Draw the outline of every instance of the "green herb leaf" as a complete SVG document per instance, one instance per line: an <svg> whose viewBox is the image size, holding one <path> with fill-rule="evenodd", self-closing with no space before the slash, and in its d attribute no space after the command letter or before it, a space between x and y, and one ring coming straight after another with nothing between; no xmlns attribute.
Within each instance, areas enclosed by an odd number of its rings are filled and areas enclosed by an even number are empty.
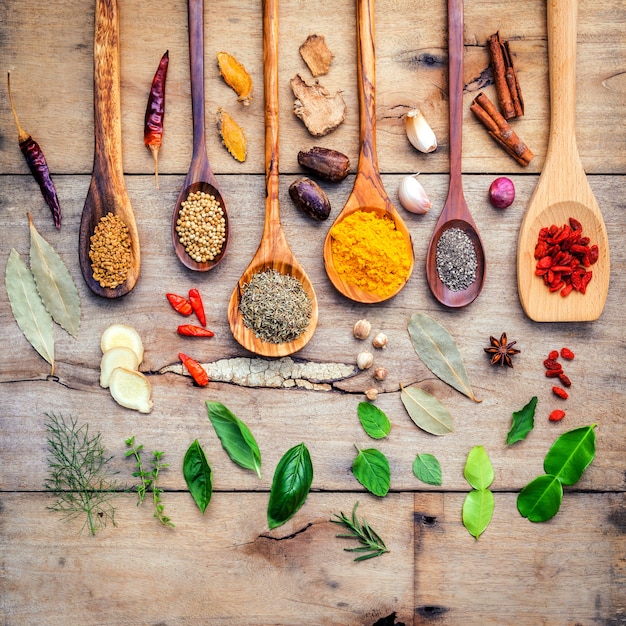
<svg viewBox="0 0 626 626"><path fill-rule="evenodd" d="M495 505L495 500L492 492L488 489L476 489L469 492L464 500L462 512L463 523L467 530L477 539L485 530L489 524L492 518Z"/></svg>
<svg viewBox="0 0 626 626"><path fill-rule="evenodd" d="M417 426L429 433L436 435L446 435L454 431L453 418L448 410L437 398L418 387L402 388L401 395L402 401L410 417Z"/></svg>
<svg viewBox="0 0 626 626"><path fill-rule="evenodd" d="M207 401L206 404L209 418L221 442L224 449L234 462L245 469L254 470L261 479L261 456L259 448L254 437L246 424L234 415L229 409L219 402Z"/></svg>
<svg viewBox="0 0 626 626"><path fill-rule="evenodd" d="M534 416L538 398L535 396L519 411L512 413L512 424L506 440L507 445L511 445L526 438L527 434L534 428Z"/></svg>
<svg viewBox="0 0 626 626"><path fill-rule="evenodd" d="M418 479L427 484L439 486L442 485L442 471L441 466L437 458L431 454L426 453L422 454L418 454L413 464L413 473Z"/></svg>
<svg viewBox="0 0 626 626"><path fill-rule="evenodd" d="M413 347L420 358L424 363L437 377L473 400L479 402L473 393L467 372L456 343L451 335L444 327L431 317L425 314L413 314L410 319L408 326L408 330Z"/></svg>
<svg viewBox="0 0 626 626"><path fill-rule="evenodd" d="M359 419L366 433L372 438L377 439L381 439L385 437L389 434L391 426L388 418L384 412L377 407L368 402L360 402L358 406L358 413Z"/></svg>
<svg viewBox="0 0 626 626"><path fill-rule="evenodd" d="M517 502L517 506L518 510L523 517L527 518L532 522L543 522L548 520L555 516L560 507L563 495L563 489L561 481L553 475L546 474L538 477L525 486L518 495Z"/></svg>
<svg viewBox="0 0 626 626"><path fill-rule="evenodd" d="M66 266L54 248L38 233L29 214L30 232L30 264L37 288L45 307L53 319L73 337L77 337L80 324L80 302L77 288Z"/></svg>
<svg viewBox="0 0 626 626"><path fill-rule="evenodd" d="M53 322L40 297L32 274L17 251L12 249L7 262L5 274L5 283L14 318L26 338L32 346L52 367L52 373L54 373L54 335Z"/></svg>
<svg viewBox="0 0 626 626"><path fill-rule="evenodd" d="M276 528L290 519L303 505L310 490L313 477L313 468L309 452L305 444L301 443L288 450L283 456L276 467L271 488L267 513L268 522L270 529Z"/></svg>
<svg viewBox="0 0 626 626"><path fill-rule="evenodd" d="M494 479L494 471L490 460L483 446L475 446L469 452L464 471L464 475L469 484L475 489L479 490L486 489L490 486Z"/></svg>
<svg viewBox="0 0 626 626"><path fill-rule="evenodd" d="M383 497L387 494L390 487L390 468L389 463L384 454L375 449L358 450L358 454L353 463L352 470L355 477L366 489L376 496Z"/></svg>
<svg viewBox="0 0 626 626"><path fill-rule="evenodd" d="M184 477L190 492L200 510L204 513L211 499L212 493L212 471L205 454L197 439L190 446L185 455L183 463L183 471Z"/></svg>
<svg viewBox="0 0 626 626"><path fill-rule="evenodd" d="M595 430L596 424L590 426L582 427L562 434L553 444L544 460L544 469L547 474L552 474L565 485L573 485L579 480L585 470L593 460L595 455L595 445L596 441Z"/></svg>

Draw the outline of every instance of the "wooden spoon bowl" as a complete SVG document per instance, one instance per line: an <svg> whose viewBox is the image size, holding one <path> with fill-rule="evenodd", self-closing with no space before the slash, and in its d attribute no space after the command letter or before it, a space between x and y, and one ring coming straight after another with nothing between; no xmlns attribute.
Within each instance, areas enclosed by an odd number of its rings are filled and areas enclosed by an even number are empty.
<svg viewBox="0 0 626 626"><path fill-rule="evenodd" d="M599 207L588 182L577 151L575 124L576 97L575 92L575 75L577 20L577 3L566 0L548 0L548 50L550 77L551 120L548 148L544 165L536 188L530 201L520 228L517 261L518 291L522 308L532 320L543 322L593 321L601 315L608 292L610 273L609 243L604 222ZM535 275L536 261L534 254L540 228L547 226L568 224L571 216L582 224L584 236L590 237L591 244L598 244L599 254L598 262L589 268L594 273L585 294L573 290L566 298L549 291L541 277Z"/></svg>
<svg viewBox="0 0 626 626"><path fill-rule="evenodd" d="M217 266L224 257L228 246L229 236L229 223L227 210L222 196L217 186L217 182L210 166L206 149L204 81L204 0L189 0L188 5L190 76L192 101L193 149L191 163L176 204L172 217L171 229L174 252L183 265L194 271L205 272ZM192 258L181 243L176 228L182 204L190 194L197 191L203 191L215 197L224 212L225 226L225 241L218 255L211 261L199 262Z"/></svg>
<svg viewBox="0 0 626 626"><path fill-rule="evenodd" d="M312 337L316 329L318 320L318 310L317 299L312 283L292 252L286 240L280 221L278 167L278 22L278 0L263 0L265 130L266 197L264 231L257 251L232 292L228 307L228 315L231 331L234 337L244 348L261 356L278 357L289 355L303 348ZM279 344L264 341L257 337L253 331L245 325L239 308L242 294L246 286L255 274L272 269L298 279L311 300L312 308L309 324L306 330L293 341Z"/></svg>
<svg viewBox="0 0 626 626"><path fill-rule="evenodd" d="M361 146L356 176L353 189L345 205L328 232L324 245L324 259L326 271L331 282L337 290L345 296L357 302L366 303L378 303L393 297L404 287L412 272L414 264L414 255L411 236L406 225L389 198L383 186L378 168L376 148L375 67L374 38L374 0L357 0L357 64L359 89L360 135ZM334 261L332 247L332 228L356 211L374 212L380 217L386 216L394 222L397 231L401 233L403 242L410 254L410 266L402 282L394 292L383 296L365 291L346 280L338 271Z"/></svg>
<svg viewBox="0 0 626 626"><path fill-rule="evenodd" d="M94 112L95 148L93 172L81 219L79 234L79 262L84 279L91 291L97 295L111 299L122 297L134 288L140 273L140 246L133 210L125 188L122 158L119 45L119 12L116 0L96 0L94 51ZM90 257L91 237L100 220L109 213L116 215L127 227L130 240L130 266L125 281L115 288L104 287L94 278Z"/></svg>

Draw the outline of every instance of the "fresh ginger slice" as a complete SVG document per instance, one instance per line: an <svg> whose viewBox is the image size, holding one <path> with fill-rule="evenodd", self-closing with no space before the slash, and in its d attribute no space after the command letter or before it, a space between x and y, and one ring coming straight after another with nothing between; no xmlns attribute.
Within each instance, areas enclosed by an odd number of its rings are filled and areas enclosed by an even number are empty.
<svg viewBox="0 0 626 626"><path fill-rule="evenodd" d="M109 379L109 389L112 396L117 403L124 407L136 410L142 413L150 413L153 408L153 403L151 399L151 385L148 379L142 373L118 367L111 372Z"/></svg>
<svg viewBox="0 0 626 626"><path fill-rule="evenodd" d="M105 351L102 357L100 368L100 386L108 389L111 372L116 368L120 367L132 371L137 371L139 364L139 359L135 352L129 348L122 346L118 346Z"/></svg>
<svg viewBox="0 0 626 626"><path fill-rule="evenodd" d="M101 349L103 353L115 347L125 347L131 349L137 356L140 364L143 360L144 349L141 338L135 329L125 324L113 324L104 331L101 340Z"/></svg>

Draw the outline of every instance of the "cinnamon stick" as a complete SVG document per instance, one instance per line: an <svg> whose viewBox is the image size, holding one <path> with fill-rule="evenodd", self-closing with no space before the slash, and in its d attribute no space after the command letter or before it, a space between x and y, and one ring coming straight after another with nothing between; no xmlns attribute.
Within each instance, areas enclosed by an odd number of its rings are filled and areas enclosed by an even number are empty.
<svg viewBox="0 0 626 626"><path fill-rule="evenodd" d="M488 47L494 76L494 80L500 108L505 119L523 116L524 112L523 99L516 70L513 64L513 60L508 42L502 42L499 31L488 38Z"/></svg>
<svg viewBox="0 0 626 626"><path fill-rule="evenodd" d="M492 138L511 156L522 166L527 166L535 155L532 152L522 140L518 136L495 106L484 93L480 92L476 97L471 104L470 109L487 129Z"/></svg>

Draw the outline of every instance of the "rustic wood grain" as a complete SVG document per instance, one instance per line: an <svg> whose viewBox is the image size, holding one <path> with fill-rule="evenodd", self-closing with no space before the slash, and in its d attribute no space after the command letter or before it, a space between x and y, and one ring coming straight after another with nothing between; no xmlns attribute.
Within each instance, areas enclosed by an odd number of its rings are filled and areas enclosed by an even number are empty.
<svg viewBox="0 0 626 626"><path fill-rule="evenodd" d="M318 328L310 342L292 357L312 362L354 364L358 353L367 348L388 371L376 404L391 418L392 430L387 440L370 441L357 420L356 407L374 381L370 370L314 390L298 384L288 390L212 382L200 390L185 376L161 372L184 349L203 362L252 356L233 339L226 314L228 298L261 242L265 202L261 3L228 1L205 4L207 149L231 218L230 248L218 268L198 277L175 258L169 222L191 158L192 136L186 3L167 0L152 7L133 0L121 2L122 131L126 188L135 214L142 253L141 275L133 291L115 302L94 296L84 282L78 262L78 231L93 164L93 5L75 0L59 3L0 3L0 48L23 124L47 153L64 215L59 232L19 151L7 98L0 98L0 270L13 247L28 261L29 237L26 213L66 262L81 296L82 316L78 340L55 327L56 376L20 334L4 289L0 289L0 619L5 624L394 624L626 624L626 443L623 297L626 290L624 212L626 61L624 6L620 0L579 0L576 133L582 162L605 220L611 251L611 281L604 311L597 322L539 324L524 316L516 289L516 259L519 228L546 154L549 116L545 5L542 0L513 4L492 0L465 0L464 193L483 240L488 265L484 291L464 310L445 309L430 295L425 274L426 249L449 189L446 4L414 0L379 0L376 4L377 149L383 184L394 204L402 174L419 172L434 207L424 216L401 212L414 241L415 269L405 288L393 299L375 306L354 303L338 293L325 275L322 251L325 234L352 190L359 148L355 5L349 0L279 3L280 217L289 244L314 286L319 306ZM92 538L47 510L45 411L73 414L101 434L122 484L131 483L132 461L124 458L124 439L134 434L147 450L163 449L171 468L163 473L164 503L177 528L160 527L147 503L138 509L131 494L118 499L117 523ZM477 90L494 95L485 40L498 29L511 43L526 102L526 115L514 127L537 156L524 171L495 145L467 109ZM544 456L560 432L596 422L597 456L578 484L567 489L559 515L546 524L531 524L516 512L517 491L541 472ZM307 70L297 49L311 32L323 33L335 57L322 83L343 93L349 108L346 121L325 139L314 140L293 114L289 78ZM129 323L139 330L147 352L141 368L152 382L155 411L146 416L119 407L99 385L100 335L111 322ZM414 312L430 313L454 334L480 405L435 379L415 354L405 327ZM340 184L321 183L333 206L329 221L316 223L293 206L287 188L300 174L296 153L315 144L335 148L350 156L353 173ZM265 514L273 471L285 449L302 441L310 448L314 469L313 490L301 511L284 526L269 533ZM473 445L484 445L494 465L496 507L492 523L477 542L461 524L461 505L468 488L462 469ZM262 451L262 478L232 465L206 416L205 400L220 400L251 427ZM160 155L160 191L154 188L152 156L143 144L143 116L154 69L165 49L170 50L164 143ZM353 563L329 518L338 511L349 513L355 502L388 543L391 553L365 563ZM415 427L400 402L400 385L418 384L444 402L455 418L455 432L443 438L429 435ZM215 493L204 517L194 505L180 470L185 450L198 437L213 467ZM365 493L350 472L356 446L380 448L391 460L391 494L382 500ZM165 292L185 293L199 287L215 337L199 343L176 335L180 319L165 300ZM213 55L223 49L236 55L253 77L256 95L246 109L219 77ZM222 147L211 118L219 105L227 109L247 130L250 157L238 165ZM402 116L412 106L422 106L441 146L431 155L418 154L405 139ZM578 356L564 367L573 383L565 404L553 396L542 363L549 349L569 346ZM505 330L521 349L513 369L491 368L482 347ZM524 442L505 446L512 415L536 395L539 399L534 429ZM491 208L485 194L496 173L510 175L518 191L514 204L504 212ZM413 459L421 451L436 454L443 468L443 486L422 485L412 473ZM390 337L385 350L353 338L352 324L364 316ZM568 411L562 423L548 423L547 414L559 405Z"/></svg>

